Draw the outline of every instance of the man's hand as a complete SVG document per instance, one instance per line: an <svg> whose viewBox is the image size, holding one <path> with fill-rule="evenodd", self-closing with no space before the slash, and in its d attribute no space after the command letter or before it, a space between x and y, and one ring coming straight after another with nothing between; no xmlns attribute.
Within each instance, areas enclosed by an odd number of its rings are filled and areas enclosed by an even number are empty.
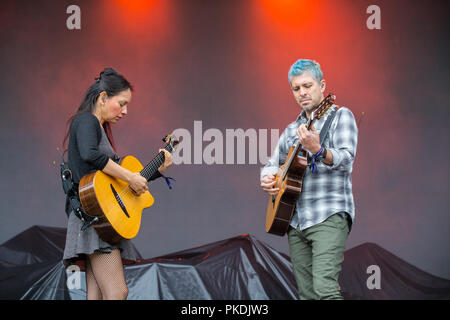
<svg viewBox="0 0 450 320"><path fill-rule="evenodd" d="M262 187L264 191L268 192L270 195L274 195L278 194L279 190L279 188L274 188L275 182L276 184L275 175L274 177L271 173L270 175L266 175L262 178L261 183L261 187Z"/></svg>
<svg viewBox="0 0 450 320"><path fill-rule="evenodd" d="M321 149L319 133L318 133L313 125L311 127L311 131L307 130L306 124L301 124L303 125L300 125L296 132L299 138L299 141L303 147L314 155L315 154Z"/></svg>

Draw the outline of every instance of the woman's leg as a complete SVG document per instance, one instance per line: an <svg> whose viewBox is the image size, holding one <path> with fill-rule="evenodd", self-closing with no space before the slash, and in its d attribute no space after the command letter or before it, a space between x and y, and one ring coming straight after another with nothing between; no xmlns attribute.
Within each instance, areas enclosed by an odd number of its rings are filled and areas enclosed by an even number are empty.
<svg viewBox="0 0 450 320"><path fill-rule="evenodd" d="M96 280L91 266L89 260L90 260L87 256L86 261L86 270L85 274L86 278L86 291L87 289L86 296L87 300L102 300L102 294Z"/></svg>
<svg viewBox="0 0 450 320"><path fill-rule="evenodd" d="M128 290L125 279L124 271L119 249L115 249L110 253L100 253L96 252L90 255L89 256L90 263L93 273L104 300L125 300L128 294Z"/></svg>

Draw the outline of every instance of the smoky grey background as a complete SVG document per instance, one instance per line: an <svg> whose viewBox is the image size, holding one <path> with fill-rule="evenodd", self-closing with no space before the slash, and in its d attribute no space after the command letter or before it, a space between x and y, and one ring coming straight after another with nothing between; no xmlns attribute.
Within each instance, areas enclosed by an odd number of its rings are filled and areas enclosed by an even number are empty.
<svg viewBox="0 0 450 320"><path fill-rule="evenodd" d="M64 198L59 177L60 147L68 119L75 111L85 91L103 67L113 66L136 86L128 116L112 128L119 155L132 154L143 162L150 160L162 145L161 137L177 128L193 129L194 120L202 120L203 130L215 127L224 133L228 128L282 129L299 114L287 82L288 67L297 59L311 56L315 52L287 41L278 49L277 31L273 30L257 38L259 28L246 30L246 26L257 20L249 12L255 1L168 1L171 18L164 29L123 31L121 24L113 25L99 15L107 1L2 1L0 5L0 61L2 73L0 80L1 113L0 120L0 140L2 146L0 196L0 243L34 225L65 227ZM341 1L342 7L356 19L351 25L360 26L353 34L357 38L330 39L330 53L320 52L313 56L321 63L329 87L336 93L341 104L350 108L360 122L359 141L353 176L353 187L356 205L356 220L347 243L347 249L365 242L374 242L410 263L437 276L450 279L449 220L449 152L447 139L449 135L449 57L447 2L403 1L378 1L382 11L382 31L370 31L365 28L365 8L372 3L368 1ZM177 179L171 191L161 179L151 183L150 189L156 200L151 208L144 211L140 234L133 240L143 257L149 258L247 233L288 254L287 240L264 232L267 197L260 189L259 175L262 165L180 165L171 167L167 174ZM65 27L65 8L71 4L78 4L82 11L82 31L68 31ZM345 59L343 47L357 46L366 46L357 63L351 58ZM344 59L332 60L333 53ZM277 63L265 64L266 58ZM323 30L331 32L332 25Z"/></svg>

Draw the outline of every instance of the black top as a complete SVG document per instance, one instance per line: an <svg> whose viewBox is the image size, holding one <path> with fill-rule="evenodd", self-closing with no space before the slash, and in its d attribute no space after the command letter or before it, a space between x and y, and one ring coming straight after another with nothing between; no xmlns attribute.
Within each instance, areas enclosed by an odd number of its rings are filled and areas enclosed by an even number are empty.
<svg viewBox="0 0 450 320"><path fill-rule="evenodd" d="M98 148L102 138L102 129L98 118L90 112L86 112L80 114L75 117L71 125L69 133L68 158L69 166L72 172L74 183L79 184L82 177L92 172L103 169L106 165L109 159L108 155ZM162 177L158 170L150 179L151 180ZM68 215L71 210L70 205L67 198L66 205L66 212ZM111 159L117 162L121 159L116 157Z"/></svg>
<svg viewBox="0 0 450 320"><path fill-rule="evenodd" d="M68 149L68 154L69 166L73 175L74 182L78 184L82 177L92 172L103 169L106 165L109 159L109 157L104 153L100 151L98 147L101 140L102 134L99 119L90 112L86 112L76 116L71 125L70 130L70 135Z"/></svg>

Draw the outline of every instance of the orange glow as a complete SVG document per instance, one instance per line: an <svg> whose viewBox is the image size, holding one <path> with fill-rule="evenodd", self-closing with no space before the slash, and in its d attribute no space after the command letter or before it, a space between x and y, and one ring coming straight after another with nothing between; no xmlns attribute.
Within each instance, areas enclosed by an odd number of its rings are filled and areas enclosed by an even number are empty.
<svg viewBox="0 0 450 320"><path fill-rule="evenodd" d="M168 1L158 0L114 0L112 5L107 5L105 8L108 16L107 18L111 20L132 32L148 32L148 30L152 30L160 32L166 29L170 26L170 21L172 17L168 16L172 13L168 8Z"/></svg>
<svg viewBox="0 0 450 320"><path fill-rule="evenodd" d="M127 14L131 14L136 15L148 13L151 9L151 8L155 6L157 0L116 0L117 5L121 7L121 9L127 12Z"/></svg>
<svg viewBox="0 0 450 320"><path fill-rule="evenodd" d="M263 9L271 21L277 24L278 27L285 28L289 28L304 24L312 20L315 15L317 5L314 1L300 0L260 0L258 3Z"/></svg>

